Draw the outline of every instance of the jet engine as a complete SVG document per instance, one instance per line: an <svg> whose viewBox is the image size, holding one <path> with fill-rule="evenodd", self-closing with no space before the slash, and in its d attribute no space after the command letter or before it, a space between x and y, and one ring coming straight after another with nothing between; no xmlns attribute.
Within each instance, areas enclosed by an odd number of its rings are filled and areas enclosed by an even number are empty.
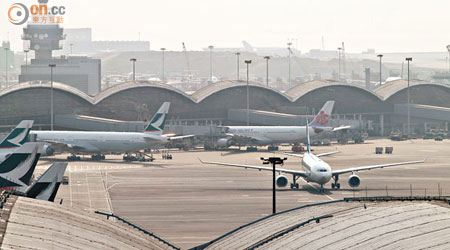
<svg viewBox="0 0 450 250"><path fill-rule="evenodd" d="M45 144L42 149L42 156L50 156L54 155L54 150L50 145L46 144Z"/></svg>
<svg viewBox="0 0 450 250"><path fill-rule="evenodd" d="M287 177L286 177L282 175L278 175L276 178L276 185L281 188L283 188L287 186L288 182L288 181Z"/></svg>
<svg viewBox="0 0 450 250"><path fill-rule="evenodd" d="M349 177L348 182L349 186L353 188L358 187L360 184L360 177L354 174L353 174Z"/></svg>
<svg viewBox="0 0 450 250"><path fill-rule="evenodd" d="M233 145L233 143L231 139L226 138L222 138L217 141L217 146L220 147L228 147Z"/></svg>

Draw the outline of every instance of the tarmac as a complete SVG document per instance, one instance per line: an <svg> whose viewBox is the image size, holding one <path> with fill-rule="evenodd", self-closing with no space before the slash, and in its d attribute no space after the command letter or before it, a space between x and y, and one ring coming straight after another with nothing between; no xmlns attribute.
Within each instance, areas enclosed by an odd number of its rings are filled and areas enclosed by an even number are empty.
<svg viewBox="0 0 450 250"><path fill-rule="evenodd" d="M185 152L176 150L172 152L173 160L163 160L160 154L155 154L155 162L124 162L120 156L107 156L107 160L99 162L88 161L70 162L66 174L70 180L69 185L62 185L54 202L59 202L63 198L63 205L83 209L87 211L101 211L116 214L154 233L184 249L200 245L224 234L242 225L272 213L272 173L262 171L201 164L198 159L234 163L248 164L262 166L260 157L285 156L271 152L219 151L208 152L201 150ZM360 166L395 162L427 159L425 163L359 172L361 179L361 186L356 189L350 188L347 183L348 174L340 177L341 190L331 190L331 182L325 186L326 190L323 194L319 192L319 186L299 179L300 190L293 190L286 188L277 189L277 212L307 204L335 200L355 196L388 196L450 195L450 140L439 141L418 139L398 142L385 139L367 140L364 144L354 144L313 147L314 153L320 153L338 150L342 153L322 158L334 169L341 169ZM65 160L66 154L41 159L37 171L43 171L54 160ZM300 158L286 156L288 159L283 168L301 170ZM394 146L393 154L375 155L375 147ZM282 151L289 151L289 147L283 147Z"/></svg>

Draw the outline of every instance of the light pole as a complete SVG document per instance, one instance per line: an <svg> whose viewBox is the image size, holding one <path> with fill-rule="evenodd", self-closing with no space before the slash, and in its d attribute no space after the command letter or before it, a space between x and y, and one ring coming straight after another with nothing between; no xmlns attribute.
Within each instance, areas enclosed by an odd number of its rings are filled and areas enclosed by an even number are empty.
<svg viewBox="0 0 450 250"><path fill-rule="evenodd" d="M247 126L249 126L249 64L253 63L252 62L251 60L245 60L244 62L246 63L247 67L247 80L246 97L246 105L247 113L246 111L247 117Z"/></svg>
<svg viewBox="0 0 450 250"><path fill-rule="evenodd" d="M412 58L410 57L408 58L406 58L407 64L407 81L408 85L407 90L407 123L408 135L410 135L410 63L412 60Z"/></svg>
<svg viewBox="0 0 450 250"><path fill-rule="evenodd" d="M287 43L288 47L288 87L290 90L291 86L291 50L290 46L293 44L290 42Z"/></svg>
<svg viewBox="0 0 450 250"><path fill-rule="evenodd" d="M166 49L165 48L161 48L162 54L162 80L164 83L165 79L165 57L164 53Z"/></svg>
<svg viewBox="0 0 450 250"><path fill-rule="evenodd" d="M235 53L237 57L237 80L238 82L240 78L239 71L239 67L240 59L239 61L240 53L241 52L237 52Z"/></svg>
<svg viewBox="0 0 450 250"><path fill-rule="evenodd" d="M136 58L131 58L130 61L132 62L133 66L133 82L135 82L135 64L137 60Z"/></svg>
<svg viewBox="0 0 450 250"><path fill-rule="evenodd" d="M214 47L214 46L211 45L209 46L208 47L210 51L209 59L210 61L210 81L212 84L213 79L212 81L213 76L212 69L212 51Z"/></svg>
<svg viewBox="0 0 450 250"><path fill-rule="evenodd" d="M54 111L53 88L53 68L57 65L53 64L49 64L50 70L51 89L50 96L50 115L51 131L53 131L54 127Z"/></svg>
<svg viewBox="0 0 450 250"><path fill-rule="evenodd" d="M339 63L338 68L338 81L340 81L341 77L341 52L342 48L340 47L338 47L338 65Z"/></svg>
<svg viewBox="0 0 450 250"><path fill-rule="evenodd" d="M270 56L265 56L264 59L266 59L266 82L268 88L269 86L269 62Z"/></svg>
<svg viewBox="0 0 450 250"><path fill-rule="evenodd" d="M380 83L380 87L382 83L382 59L383 55L381 54L380 54L376 56L379 57L379 69L380 73L379 71L380 77L380 81L379 79Z"/></svg>
<svg viewBox="0 0 450 250"><path fill-rule="evenodd" d="M446 47L449 53L449 60L448 58L449 64L449 75L450 73L450 45L447 45Z"/></svg>
<svg viewBox="0 0 450 250"><path fill-rule="evenodd" d="M6 88L7 88L9 83L8 76L8 54L9 48L4 47L6 48L4 48L5 54L5 70L6 68L5 72Z"/></svg>
<svg viewBox="0 0 450 250"><path fill-rule="evenodd" d="M28 49L24 50L24 51L26 55L26 64L25 67L26 65L25 70L27 72L28 63L28 59L27 54L28 56L29 49Z"/></svg>
<svg viewBox="0 0 450 250"><path fill-rule="evenodd" d="M73 46L73 43L70 43L70 53L72 56L73 52L73 48L72 50Z"/></svg>
<svg viewBox="0 0 450 250"><path fill-rule="evenodd" d="M262 157L260 158L263 162L263 164L272 164L273 170L272 186L273 190L272 209L272 213L275 214L276 212L276 165L283 165L285 160L287 160L287 158L273 157L266 158Z"/></svg>

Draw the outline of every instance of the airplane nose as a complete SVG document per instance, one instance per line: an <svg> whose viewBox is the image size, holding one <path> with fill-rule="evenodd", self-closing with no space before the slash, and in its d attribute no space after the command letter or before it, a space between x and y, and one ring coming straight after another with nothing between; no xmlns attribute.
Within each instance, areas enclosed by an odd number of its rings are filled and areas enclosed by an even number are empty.
<svg viewBox="0 0 450 250"><path fill-rule="evenodd" d="M327 174L325 173L321 175L320 178L320 182L322 183L326 183L332 178Z"/></svg>

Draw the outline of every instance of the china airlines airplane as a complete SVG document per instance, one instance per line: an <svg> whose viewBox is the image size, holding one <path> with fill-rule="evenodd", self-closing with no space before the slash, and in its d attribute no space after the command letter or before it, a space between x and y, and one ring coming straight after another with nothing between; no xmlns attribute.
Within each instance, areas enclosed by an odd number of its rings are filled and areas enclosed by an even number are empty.
<svg viewBox="0 0 450 250"><path fill-rule="evenodd" d="M287 178L284 174L291 174L293 178L293 182L290 184L291 189L298 189L299 185L297 182L298 178L302 178L307 182L312 182L320 185L320 191L323 192L323 185L327 184L332 178L334 182L331 185L332 189L340 189L339 176L343 174L350 174L348 181L349 186L355 188L359 186L361 182L360 177L356 173L356 172L374 169L398 166L402 165L424 163L425 160L401 162L376 165L372 165L356 167L339 170L332 170L329 164L322 160L320 157L340 152L336 151L314 155L311 151L310 146L310 138L308 122L306 128L307 146L307 151L303 154L286 154L288 155L302 158L302 165L303 171L278 168L275 169L279 174L276 178L276 185L281 188L283 188L287 186L289 182ZM205 161L200 161L205 164L209 164L253 169L271 171L273 171L273 168L248 165Z"/></svg>
<svg viewBox="0 0 450 250"><path fill-rule="evenodd" d="M226 130L226 137L218 140L216 144L220 147L239 146L257 146L274 145L284 143L298 143L306 138L306 126L223 126ZM351 126L333 127L329 127L329 118L332 112L335 102L333 101L327 101L315 117L310 125L311 132L311 136L319 134L323 132L332 132L351 128Z"/></svg>

